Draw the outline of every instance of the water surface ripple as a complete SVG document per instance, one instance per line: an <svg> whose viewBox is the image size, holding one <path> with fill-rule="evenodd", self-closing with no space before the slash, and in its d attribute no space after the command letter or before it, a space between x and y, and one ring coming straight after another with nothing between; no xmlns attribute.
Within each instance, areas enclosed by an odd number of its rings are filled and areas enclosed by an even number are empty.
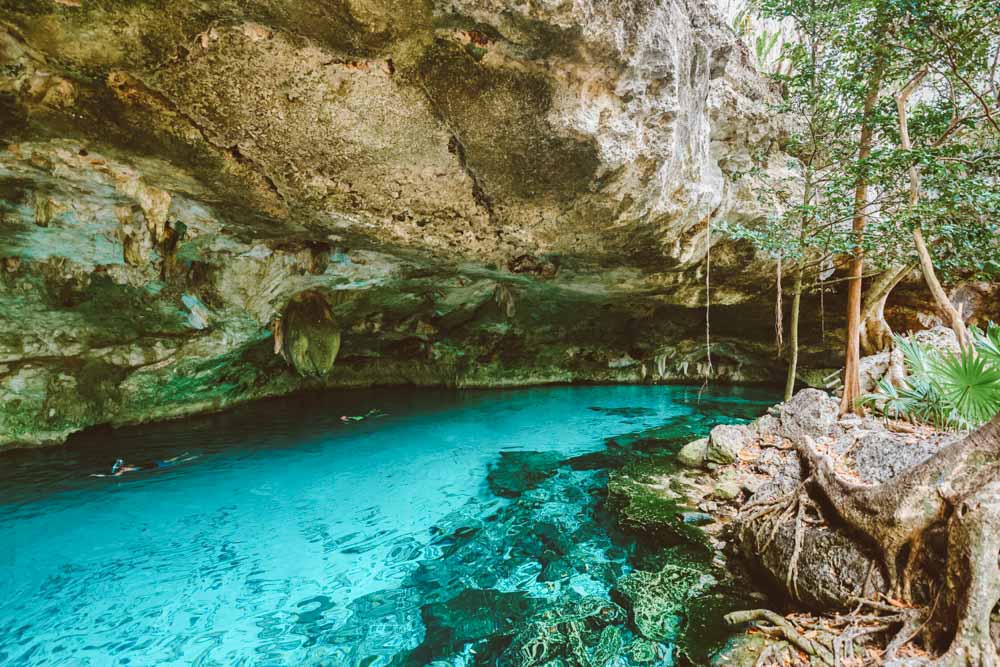
<svg viewBox="0 0 1000 667"><path fill-rule="evenodd" d="M689 387L597 386L478 392L379 390L298 396L249 406L226 414L137 428L99 429L77 436L65 447L6 452L0 462L0 665L154 665L429 664L453 652L444 664L481 664L455 631L439 643L427 626L436 622L439 605L468 590L523 596L529 606L545 596L608 597L608 581L628 571L626 548L593 524L607 471L551 466L539 481L524 492L498 493L486 480L505 452L536 452L555 461L603 450L609 437L676 423L706 413ZM713 416L760 408L773 395L759 390L715 390L711 395ZM140 465L186 452L198 458L169 468L96 479L119 457ZM551 525L555 542L560 534L579 535L579 544L526 546L525 539ZM340 415L361 413L380 407L388 416L344 424ZM575 572L573 562L590 559L608 572Z"/></svg>

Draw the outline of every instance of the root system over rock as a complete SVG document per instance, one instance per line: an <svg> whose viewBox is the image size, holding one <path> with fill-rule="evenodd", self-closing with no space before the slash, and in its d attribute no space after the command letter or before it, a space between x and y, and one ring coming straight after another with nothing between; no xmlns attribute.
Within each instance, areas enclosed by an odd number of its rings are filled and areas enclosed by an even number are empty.
<svg viewBox="0 0 1000 667"><path fill-rule="evenodd" d="M844 522L867 537L881 552L889 581L897 593L910 598L911 569L923 553L930 530L944 523L947 537L947 561L933 610L924 632L932 647L945 650L933 665L1000 665L995 642L990 633L992 611L1000 598L1000 432L1000 414L989 423L964 438L941 449L928 460L879 485L869 486L850 482L836 472L829 457L818 452L810 437L802 437L795 446L812 473L812 482Z"/></svg>

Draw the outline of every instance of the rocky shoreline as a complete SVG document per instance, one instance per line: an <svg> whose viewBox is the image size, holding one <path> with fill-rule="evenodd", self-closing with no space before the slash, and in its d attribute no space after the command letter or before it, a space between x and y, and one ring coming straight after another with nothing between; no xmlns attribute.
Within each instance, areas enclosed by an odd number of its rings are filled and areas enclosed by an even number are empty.
<svg viewBox="0 0 1000 667"><path fill-rule="evenodd" d="M845 662L847 656L866 656L878 665L903 618L922 605L933 605L933 572L942 570L946 558L943 540L930 539L919 560L912 556L912 599L905 603L893 597L878 548L839 519L836 508L809 495L810 476L797 451L796 443L811 442L820 455L828 457L839 476L860 485L878 485L916 467L962 436L871 417L838 417L838 400L822 390L804 389L751 423L715 425L708 437L693 440L678 451L675 462L687 470L649 468L631 479L640 479L644 498L648 517L673 510L679 504L697 508L698 514L689 515L736 576L761 591L762 609L726 617L740 629L750 620L748 632L735 635L714 658L715 665L828 664L830 656L816 636L841 645L840 664L870 664ZM1000 636L1000 615L993 613L991 633L995 643ZM858 613L870 605L875 616ZM880 625L874 618L896 621ZM753 626L763 620L764 631ZM656 526L657 521L646 519L647 525Z"/></svg>

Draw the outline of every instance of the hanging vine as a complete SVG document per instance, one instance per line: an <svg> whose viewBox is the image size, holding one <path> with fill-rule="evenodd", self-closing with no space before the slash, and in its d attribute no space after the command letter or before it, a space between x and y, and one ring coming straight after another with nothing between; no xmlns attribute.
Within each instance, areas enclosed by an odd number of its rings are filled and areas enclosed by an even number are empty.
<svg viewBox="0 0 1000 667"><path fill-rule="evenodd" d="M781 356L784 347L783 330L783 304L782 300L783 296L782 279L782 256L779 254L777 261L776 274L776 285L775 320L774 324L775 330L775 343L777 356Z"/></svg>
<svg viewBox="0 0 1000 667"><path fill-rule="evenodd" d="M703 392L707 387L712 373L713 367L711 351L710 314L711 302L710 293L711 271L711 250L712 218L714 212L707 217L706 249L705 268L705 304L706 308L705 321L706 353L706 361L704 381L698 393L699 401Z"/></svg>

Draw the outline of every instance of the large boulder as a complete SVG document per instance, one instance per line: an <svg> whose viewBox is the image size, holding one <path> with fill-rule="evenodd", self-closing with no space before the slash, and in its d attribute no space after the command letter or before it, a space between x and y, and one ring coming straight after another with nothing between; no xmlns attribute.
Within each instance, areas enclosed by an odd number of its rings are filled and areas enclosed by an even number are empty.
<svg viewBox="0 0 1000 667"><path fill-rule="evenodd" d="M856 599L888 592L877 555L867 550L845 533L829 526L803 525L801 535L801 548L797 561L797 574L792 586L788 587L788 574L796 544L796 527L793 520L786 521L772 534L773 525L769 519L762 518L750 521L739 520L736 525L737 542L742 556L775 587L813 610L821 611L849 609L856 605ZM750 501L761 500L756 494Z"/></svg>
<svg viewBox="0 0 1000 667"><path fill-rule="evenodd" d="M677 457L677 461L682 465L689 468L700 468L705 464L709 446L709 438L701 438L687 444L679 450Z"/></svg>
<svg viewBox="0 0 1000 667"><path fill-rule="evenodd" d="M824 391L816 389L804 389L794 395L792 399L779 406L779 415L782 435L790 440L795 441L805 436L815 439L829 436L836 433L839 408L839 402Z"/></svg>
<svg viewBox="0 0 1000 667"><path fill-rule="evenodd" d="M710 434L705 458L708 463L718 465L727 465L733 463L737 458L742 450L750 444L754 436L752 427L744 425L724 425L714 427Z"/></svg>

